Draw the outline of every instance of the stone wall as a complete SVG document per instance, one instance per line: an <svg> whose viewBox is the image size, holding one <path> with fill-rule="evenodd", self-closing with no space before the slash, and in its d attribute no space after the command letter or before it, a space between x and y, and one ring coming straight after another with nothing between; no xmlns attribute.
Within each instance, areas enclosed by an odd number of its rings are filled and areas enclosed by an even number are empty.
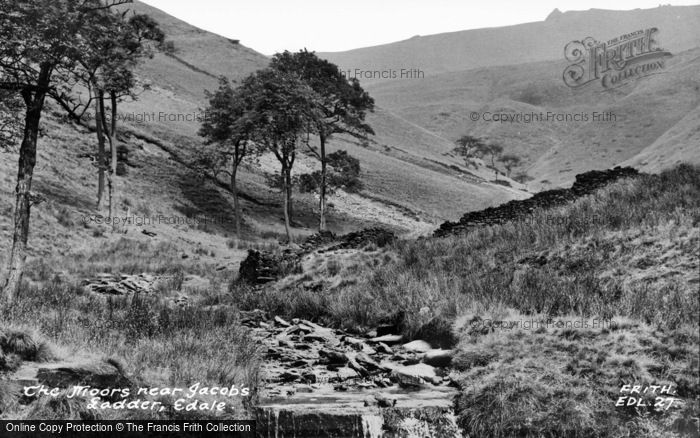
<svg viewBox="0 0 700 438"><path fill-rule="evenodd" d="M612 182L622 178L633 177L639 174L636 169L629 167L615 167L617 168L601 171L591 171L577 175L574 183L570 189L558 189L540 192L525 200L514 200L496 207L491 207L483 210L466 213L458 222L445 222L434 232L434 236L441 237L465 233L474 227L503 224L507 222L521 219L538 209L546 209L560 206L592 193Z"/></svg>
<svg viewBox="0 0 700 438"><path fill-rule="evenodd" d="M298 272L300 268L300 261L303 256L314 251L326 252L344 249L361 249L369 247L383 247L393 242L397 238L393 232L379 228L370 228L340 236L336 236L330 232L324 232L310 236L294 249L289 248L280 252L249 250L247 258L241 262L239 271L241 279L251 284L263 284L274 281L292 273Z"/></svg>

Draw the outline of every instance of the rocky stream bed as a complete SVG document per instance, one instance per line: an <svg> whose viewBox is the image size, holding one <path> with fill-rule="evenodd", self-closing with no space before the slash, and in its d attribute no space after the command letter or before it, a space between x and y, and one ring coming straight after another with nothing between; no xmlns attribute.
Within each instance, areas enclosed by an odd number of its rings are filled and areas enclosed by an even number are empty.
<svg viewBox="0 0 700 438"><path fill-rule="evenodd" d="M278 317L270 317L260 310L244 314L244 323L262 343L264 356L263 375L264 383L260 390L260 401L256 409L259 435L265 437L429 437L461 437L453 414L453 400L457 393L456 385L448 373L453 351L433 348L425 341L404 342L401 336L387 333L385 328L364 336L351 335L343 331L324 327L310 321L296 319L288 321Z"/></svg>

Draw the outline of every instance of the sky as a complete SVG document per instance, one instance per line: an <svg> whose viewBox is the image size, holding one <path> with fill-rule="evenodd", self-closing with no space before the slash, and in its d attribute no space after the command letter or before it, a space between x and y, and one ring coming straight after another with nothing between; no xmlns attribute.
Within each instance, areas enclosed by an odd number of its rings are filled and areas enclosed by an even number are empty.
<svg viewBox="0 0 700 438"><path fill-rule="evenodd" d="M188 0L141 0L195 26L234 39L239 39L242 44L266 55L286 50L295 51L305 48L319 52L341 51L399 41L414 36L488 27L496 27L544 20L556 7L563 12L570 10L586 10L592 8L623 10L658 7L660 0L491 0L483 1L453 0ZM686 5L699 4L698 0L674 0L671 5Z"/></svg>

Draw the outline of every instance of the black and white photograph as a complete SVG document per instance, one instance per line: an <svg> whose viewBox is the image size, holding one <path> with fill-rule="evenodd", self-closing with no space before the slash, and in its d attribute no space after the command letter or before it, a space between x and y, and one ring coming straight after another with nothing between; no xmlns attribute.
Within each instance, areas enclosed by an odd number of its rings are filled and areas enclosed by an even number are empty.
<svg viewBox="0 0 700 438"><path fill-rule="evenodd" d="M220 438L700 438L700 1L618 0L469 1L449 0L0 0L0 437L5 438Z"/></svg>

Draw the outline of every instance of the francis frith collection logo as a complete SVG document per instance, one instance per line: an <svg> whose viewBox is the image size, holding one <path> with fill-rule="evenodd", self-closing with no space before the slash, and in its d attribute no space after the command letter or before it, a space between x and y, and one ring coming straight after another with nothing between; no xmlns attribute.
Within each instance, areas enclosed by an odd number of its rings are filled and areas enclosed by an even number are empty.
<svg viewBox="0 0 700 438"><path fill-rule="evenodd" d="M598 41L591 37L569 42L565 47L565 57L571 64L564 70L563 79L568 87L577 88L599 80L604 89L613 89L639 78L660 72L665 69L666 57L672 57L671 53L660 47L655 39L658 29L654 27L625 34L610 40L602 42Z"/></svg>

